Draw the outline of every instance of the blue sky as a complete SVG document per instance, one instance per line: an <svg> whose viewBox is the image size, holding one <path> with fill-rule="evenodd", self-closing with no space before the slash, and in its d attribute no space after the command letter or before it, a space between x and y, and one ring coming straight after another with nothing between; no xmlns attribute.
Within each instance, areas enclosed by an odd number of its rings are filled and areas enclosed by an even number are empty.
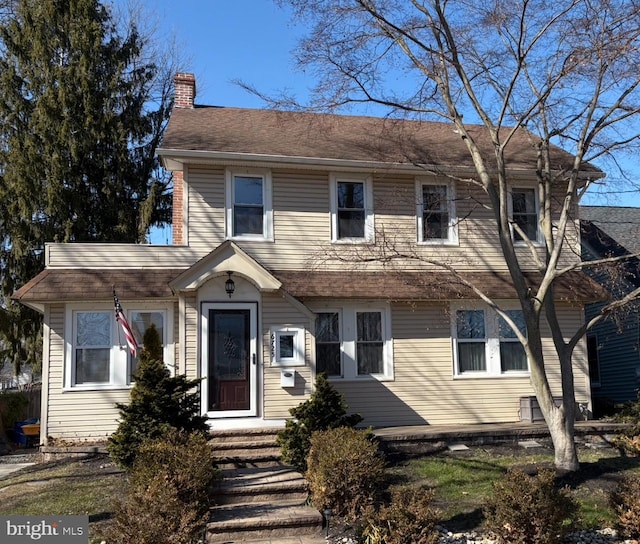
<svg viewBox="0 0 640 544"><path fill-rule="evenodd" d="M290 24L290 13L278 7L270 0L157 0L144 0L145 5L155 13L161 35L174 35L178 44L184 48L187 63L183 70L195 73L197 81L197 93L196 102L200 104L259 108L264 106L261 100L233 84L233 80L239 79L254 85L264 92L274 92L282 88L298 89L304 94L306 86L304 74L295 72L291 53L296 43L295 27Z"/></svg>
<svg viewBox="0 0 640 544"><path fill-rule="evenodd" d="M157 0L141 0L144 7L155 20L158 36L173 36L183 51L186 62L182 70L195 73L197 83L197 95L196 100L197 104L256 108L265 107L261 100L234 84L233 80L242 80L256 87L266 94L274 94L283 89L293 90L299 99L303 99L312 82L304 73L295 69L293 55L297 39L305 30L292 22L290 12L278 6L271 0ZM585 199L584 204L640 205L640 197L631 194L607 199ZM153 240L164 242L169 234L165 232ZM113 0L117 4L123 4L128 0Z"/></svg>

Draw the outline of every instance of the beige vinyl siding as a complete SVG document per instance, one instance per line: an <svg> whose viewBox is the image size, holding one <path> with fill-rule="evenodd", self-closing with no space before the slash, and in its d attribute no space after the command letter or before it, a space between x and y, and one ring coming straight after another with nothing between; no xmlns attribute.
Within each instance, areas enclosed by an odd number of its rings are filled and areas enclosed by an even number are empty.
<svg viewBox="0 0 640 544"><path fill-rule="evenodd" d="M459 183L455 190L459 245L418 245L417 240L416 195L415 177L390 173L373 174L374 212L376 247L388 246L415 255L418 259L398 264L404 268L438 268L433 262L441 261L461 272L491 269L506 271L506 264L499 245L495 222L487 197L476 185ZM330 188L329 171L272 170L274 241L235 241L251 255L271 270L319 268L341 270L346 265L335 257L354 261L358 256L372 257L368 245L331 243ZM141 266L170 267L190 266L225 241L225 169L209 167L189 167L187 172L188 194L188 218L187 233L189 246L154 246L130 244L51 244L47 246L48 267L114 267L116 255L119 267L137 267ZM561 266L575 261L578 242L577 224L574 220L570 225ZM527 247L518 247L517 252L525 269L533 269L535 265ZM368 263L367 268L379 268L380 264ZM562 195L558 193L557 201L562 203Z"/></svg>
<svg viewBox="0 0 640 544"><path fill-rule="evenodd" d="M186 359L181 366L189 379L191 379L202 376L199 368L200 356L198 349L199 327L199 317L196 297L195 293L188 293L185 298L185 315L180 318L185 320L185 341L186 345L184 351Z"/></svg>
<svg viewBox="0 0 640 544"><path fill-rule="evenodd" d="M296 406L307 399L312 390L313 382L311 367L313 348L313 339L309 331L312 325L309 316L299 310L281 297L276 295L264 295L262 306L262 332L263 390L263 419L283 419L290 416L289 409ZM270 335L272 327L294 326L306 329L305 338L305 366L296 366L286 367L271 364L270 348L271 344ZM290 368L296 371L296 384L294 388L281 388L281 368Z"/></svg>
<svg viewBox="0 0 640 544"><path fill-rule="evenodd" d="M129 389L89 391L63 391L65 346L64 339L64 323L65 313L63 305L53 305L50 312L50 360L47 381L49 405L47 427L47 440L52 439L78 441L104 439L116 430L118 422L118 411L115 404L129 401Z"/></svg>
<svg viewBox="0 0 640 544"><path fill-rule="evenodd" d="M373 174L373 189L376 245L380 247L384 242L404 252L409 251L424 260L405 263L404 268L435 268L426 261L443 260L460 271L475 270L479 267L506 270L506 266L497 237L495 220L485 193L477 185L460 183L455 188L457 217L461 219L458 225L459 246L417 245L416 186L414 176L386 173ZM272 269L296 269L319 265L325 268L340 269L345 265L328 257L348 257L355 249L351 244L331 244L330 193L329 172L272 169L274 241L237 241L245 251ZM225 172L222 168L200 168L190 167L188 171L189 197L189 244L198 255L205 255L224 240ZM534 261L527 247L520 247L517 251L525 268L534 268ZM575 228L570 228L568 241L574 249L577 241ZM576 259L568 250L565 254L566 261ZM362 252L363 245L355 245Z"/></svg>
<svg viewBox="0 0 640 544"><path fill-rule="evenodd" d="M457 424L515 422L520 420L519 397L534 395L529 377L502 376L493 378L454 378L450 318L448 304L407 304L399 303L392 306L395 380L391 381L359 380L350 381L332 380L334 387L344 393L350 412L358 412L365 416L363 424L375 426L434 424ZM577 402L586 402L584 353L582 348L575 357ZM550 337L544 339L551 385L555 395L560 395L560 382ZM561 310L562 325L569 329L580 317L580 309L568 307Z"/></svg>
<svg viewBox="0 0 640 544"><path fill-rule="evenodd" d="M188 190L188 196L187 215L188 219L187 230L187 239L190 246L201 255L205 255L225 240L225 169L210 169L190 167L187 172L186 179Z"/></svg>

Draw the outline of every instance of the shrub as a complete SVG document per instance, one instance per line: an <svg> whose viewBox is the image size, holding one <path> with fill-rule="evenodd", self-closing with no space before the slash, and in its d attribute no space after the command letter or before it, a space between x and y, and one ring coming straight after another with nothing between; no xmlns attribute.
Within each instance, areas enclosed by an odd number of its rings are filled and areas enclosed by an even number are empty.
<svg viewBox="0 0 640 544"><path fill-rule="evenodd" d="M566 488L557 488L555 480L555 473L550 470L543 470L536 476L530 476L519 470L510 470L503 478L494 484L493 494L488 499L484 510L487 528L496 534L498 542L517 544L549 544L562 542L564 536L570 531L578 509L577 503Z"/></svg>
<svg viewBox="0 0 640 544"><path fill-rule="evenodd" d="M619 434L615 435L612 441L614 445L627 454L636 456L640 456L640 393L637 401L626 404L620 413L616 416L616 420L622 422L630 424L630 427L625 431Z"/></svg>
<svg viewBox="0 0 640 544"><path fill-rule="evenodd" d="M134 385L131 391L130 404L116 404L120 411L120 423L115 433L109 438L108 451L115 463L128 470L133 466L138 450L144 440L157 438L162 436L172 428L189 433L196 432L206 433L208 429L206 418L200 415L200 402L197 387L200 380L189 380L184 376L171 376L161 358L162 351L159 334L155 326L151 325L144 334L144 347L141 351Z"/></svg>
<svg viewBox="0 0 640 544"><path fill-rule="evenodd" d="M625 477L619 484L617 488L610 496L610 503L617 517L617 528L621 535L629 539L640 540L640 476L634 476Z"/></svg>
<svg viewBox="0 0 640 544"><path fill-rule="evenodd" d="M435 491L428 489L417 489L406 485L392 490L391 498L389 505L383 505L377 510L370 508L365 517L360 536L360 540L365 544L435 544L439 538L437 523L439 513L431 504Z"/></svg>
<svg viewBox="0 0 640 544"><path fill-rule="evenodd" d="M342 395L331 386L324 374L319 374L315 383L315 389L308 400L289 410L293 418L286 421L285 428L278 433L277 440L282 452L282 457L285 462L293 465L301 472L305 472L307 468L307 456L309 452L311 435L315 432L342 427L353 427L363 420L359 414L346 415L347 407Z"/></svg>
<svg viewBox="0 0 640 544"><path fill-rule="evenodd" d="M107 531L107 541L111 544L190 544L199 540L206 528L209 507L208 490L219 473L213 463L211 449L202 435L184 433L172 430L164 438L142 442L130 475L129 492L124 500L116 504L113 522Z"/></svg>
<svg viewBox="0 0 640 544"><path fill-rule="evenodd" d="M305 476L309 483L312 501L315 507L321 510L329 508L338 516L354 519L369 505L374 503L384 478L385 470L385 463L378 451L377 445L371 440L369 432L346 427L315 432L311 438L311 447L308 458L308 469Z"/></svg>
<svg viewBox="0 0 640 544"><path fill-rule="evenodd" d="M27 414L27 407L29 403L27 399L23 394L18 392L0 391L0 429L13 429L15 423L26 418Z"/></svg>

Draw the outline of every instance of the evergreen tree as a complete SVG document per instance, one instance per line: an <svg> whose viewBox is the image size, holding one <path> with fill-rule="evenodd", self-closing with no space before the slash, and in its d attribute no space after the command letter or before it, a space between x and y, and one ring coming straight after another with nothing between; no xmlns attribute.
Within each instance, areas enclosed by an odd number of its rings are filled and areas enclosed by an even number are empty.
<svg viewBox="0 0 640 544"><path fill-rule="evenodd" d="M0 346L6 353L0 364L11 358L17 368L21 362L39 363L40 318L35 312L12 303L9 298L14 291L43 269L44 242L98 241L115 242L143 242L151 225L166 223L170 218L169 179L161 173L155 153L171 108L171 92L162 68L149 61L149 43L131 22L123 32L105 7L97 0L24 0L16 3L0 20L0 306L4 310L0 323Z"/></svg>
<svg viewBox="0 0 640 544"><path fill-rule="evenodd" d="M205 433L208 429L205 416L200 416L200 396L196 389L200 380L189 380L184 376L178 375L172 377L162 360L162 348L159 334L153 323L145 333L134 385L131 391L130 404L117 404L120 411L120 423L117 430L109 439L108 451L111 457L117 464L125 468L131 468L141 445L147 440L160 438L166 433L175 429L189 433Z"/></svg>

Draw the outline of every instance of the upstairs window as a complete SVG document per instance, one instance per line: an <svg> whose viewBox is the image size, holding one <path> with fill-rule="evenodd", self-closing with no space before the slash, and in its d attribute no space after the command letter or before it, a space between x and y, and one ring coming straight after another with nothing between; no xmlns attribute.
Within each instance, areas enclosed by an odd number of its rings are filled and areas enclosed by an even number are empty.
<svg viewBox="0 0 640 544"><path fill-rule="evenodd" d="M331 201L332 241L373 241L372 191L370 178L353 178L334 175L331 179Z"/></svg>
<svg viewBox="0 0 640 544"><path fill-rule="evenodd" d="M539 241L539 207L536 190L532 188L514 188L511 193L511 214L514 224L518 226L528 240L535 243ZM514 227L513 232L513 238L515 242L523 242L524 238Z"/></svg>
<svg viewBox="0 0 640 544"><path fill-rule="evenodd" d="M243 173L227 171L226 208L226 221L227 237L233 239L272 240L271 178L268 172L257 173L250 171Z"/></svg>
<svg viewBox="0 0 640 544"><path fill-rule="evenodd" d="M457 234L454 199L452 186L445 184L424 183L419 181L417 187L417 196L418 206L417 210L418 226L418 241L424 243L438 244L449 243L457 243Z"/></svg>

